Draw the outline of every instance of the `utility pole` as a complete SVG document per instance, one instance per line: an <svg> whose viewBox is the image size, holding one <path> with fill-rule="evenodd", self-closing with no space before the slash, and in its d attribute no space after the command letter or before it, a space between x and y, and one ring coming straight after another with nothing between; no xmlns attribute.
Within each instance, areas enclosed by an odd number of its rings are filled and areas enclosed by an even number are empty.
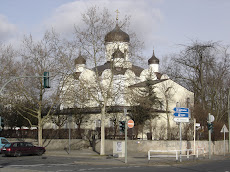
<svg viewBox="0 0 230 172"><path fill-rule="evenodd" d="M194 156L196 153L196 143L195 145L196 139L196 119L194 117Z"/></svg>
<svg viewBox="0 0 230 172"><path fill-rule="evenodd" d="M209 159L211 159L211 139L212 127L212 123L214 120L214 116L209 113L208 116L208 125L209 139Z"/></svg>
<svg viewBox="0 0 230 172"><path fill-rule="evenodd" d="M229 128L228 126L229 132L229 143L228 150L230 154L230 89L229 87L228 100L228 120Z"/></svg>
<svg viewBox="0 0 230 172"><path fill-rule="evenodd" d="M181 122L179 122L180 132L180 162L182 162L182 156L181 158L182 150L182 131Z"/></svg>
<svg viewBox="0 0 230 172"><path fill-rule="evenodd" d="M209 131L209 159L211 159L211 128Z"/></svg>
<svg viewBox="0 0 230 172"><path fill-rule="evenodd" d="M179 161L182 162L182 156L181 158L182 150L181 152L182 148L182 129L181 122L179 122L179 128L180 142L180 150ZM177 102L176 105L176 107L179 107L179 102Z"/></svg>
<svg viewBox="0 0 230 172"><path fill-rule="evenodd" d="M72 117L70 114L68 117L68 124L69 128L68 126L69 130L69 153L70 155L71 145L71 127Z"/></svg>
<svg viewBox="0 0 230 172"><path fill-rule="evenodd" d="M125 163L127 163L127 114L126 116L127 112L127 109L124 108L124 112L125 122Z"/></svg>

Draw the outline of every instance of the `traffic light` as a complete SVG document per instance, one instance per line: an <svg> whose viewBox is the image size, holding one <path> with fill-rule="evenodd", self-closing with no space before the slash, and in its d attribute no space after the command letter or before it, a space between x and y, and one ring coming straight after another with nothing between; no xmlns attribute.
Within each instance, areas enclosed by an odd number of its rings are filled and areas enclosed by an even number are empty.
<svg viewBox="0 0 230 172"><path fill-rule="evenodd" d="M0 130L1 132L4 127L4 118L0 116Z"/></svg>
<svg viewBox="0 0 230 172"><path fill-rule="evenodd" d="M44 85L43 84L44 88L50 88L49 77L49 72L44 72L44 81L43 83Z"/></svg>
<svg viewBox="0 0 230 172"><path fill-rule="evenodd" d="M125 121L119 121L119 127L120 131L124 133L125 131Z"/></svg>

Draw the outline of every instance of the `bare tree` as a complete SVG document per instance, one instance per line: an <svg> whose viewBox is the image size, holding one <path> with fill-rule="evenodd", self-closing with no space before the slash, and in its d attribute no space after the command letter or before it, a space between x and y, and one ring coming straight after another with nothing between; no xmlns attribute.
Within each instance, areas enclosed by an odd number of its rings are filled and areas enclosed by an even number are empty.
<svg viewBox="0 0 230 172"><path fill-rule="evenodd" d="M43 144L42 139L42 129L44 124L48 122L53 113L55 113L55 107L59 104L59 100L60 90L62 89L62 85L59 84L61 79L63 81L64 73L67 72L63 67L61 61L65 58L57 55L60 51L60 47L64 47L62 41L58 39L58 35L52 31L50 32L47 31L42 39L38 41L33 40L33 36L25 36L23 43L19 52L18 53L18 57L20 57L22 62L20 70L17 72L16 76L32 76L30 77L26 77L16 80L10 84L10 90L7 98L9 103L13 106L17 107L17 111L22 117L28 121L30 125L38 127L38 141L40 146L44 145ZM43 81L43 75L45 71L50 72L50 79L53 84L51 89L44 88ZM37 120L37 124L32 123L31 119L27 115L31 116ZM27 102L27 105L21 102Z"/></svg>
<svg viewBox="0 0 230 172"><path fill-rule="evenodd" d="M118 93L118 92L114 90L119 90L122 86L119 76L115 76L115 72L118 68L115 67L115 63L119 63L119 61L113 61L109 67L110 71L106 72L102 75L100 72L99 67L105 59L105 55L104 40L106 33L112 30L112 27L115 26L115 19L114 21L106 8L102 11L97 7L96 6L89 8L82 16L83 22L84 24L82 28L75 26L75 45L81 48L82 53L85 55L88 65L89 66L93 67L94 71L90 80L86 78L81 78L81 82L85 87L87 89L90 96L90 100L97 103L101 110L101 147L100 154L103 155L105 154L105 121L106 111L108 107L114 103ZM119 27L125 28L128 27L129 17L124 17L126 18L118 23ZM141 44L136 41L136 44L132 44L134 50L134 47Z"/></svg>
<svg viewBox="0 0 230 172"><path fill-rule="evenodd" d="M0 82L1 86L8 81L10 77L16 75L18 71L18 68L20 68L20 64L16 59L16 52L13 48L12 46L8 45L0 44Z"/></svg>
<svg viewBox="0 0 230 172"><path fill-rule="evenodd" d="M20 63L16 58L16 52L11 45L8 45L0 44L0 83L2 91L0 94L0 116L4 117L5 119L5 123L10 126L13 127L20 122L22 122L21 118L18 115L14 110L14 108L10 106L10 103L6 101L5 96L7 97L10 96L7 92L7 90L10 88L6 85L3 90L3 84L6 84L9 79L13 76L17 75L18 72L20 68Z"/></svg>
<svg viewBox="0 0 230 172"><path fill-rule="evenodd" d="M227 101L227 94L229 78L228 74L230 69L230 61L228 51L228 47L226 47L214 42L200 42L196 41L184 47L186 48L177 55L173 55L171 63L168 69L171 78L175 80L193 92L195 96L194 101L195 105L195 112L199 112L196 109L202 109L202 111L211 112L215 116L217 121L223 120L227 113ZM200 114L193 114L196 116L205 114L198 113Z"/></svg>
<svg viewBox="0 0 230 172"><path fill-rule="evenodd" d="M68 119L69 118L65 115L61 114L54 114L56 115L52 115L50 118L53 123L59 128L57 129L61 129L66 123Z"/></svg>
<svg viewBox="0 0 230 172"><path fill-rule="evenodd" d="M173 83L174 82L163 81L165 82L161 82L163 83L158 84L158 88L160 91L161 96L164 97L161 99L165 102L163 104L165 105L167 125L167 136L168 140L171 140L171 134L170 117L170 113L171 109L169 109L169 104L173 103L174 102L173 98L176 93L175 86Z"/></svg>

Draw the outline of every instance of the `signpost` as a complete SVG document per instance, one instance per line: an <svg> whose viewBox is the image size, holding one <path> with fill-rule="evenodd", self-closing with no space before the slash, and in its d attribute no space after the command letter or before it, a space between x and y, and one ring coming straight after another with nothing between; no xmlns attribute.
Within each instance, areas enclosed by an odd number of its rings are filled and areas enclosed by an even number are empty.
<svg viewBox="0 0 230 172"><path fill-rule="evenodd" d="M128 109L124 108L124 112L125 122L125 163L127 163L127 110Z"/></svg>
<svg viewBox="0 0 230 172"><path fill-rule="evenodd" d="M194 143L193 152L195 156L196 152L196 150L195 152L196 148L196 126L197 122L196 124L196 118L193 119L194 125Z"/></svg>
<svg viewBox="0 0 230 172"><path fill-rule="evenodd" d="M223 133L224 133L224 157L225 155L225 133L228 132L229 132L225 124L224 124L220 132Z"/></svg>
<svg viewBox="0 0 230 172"><path fill-rule="evenodd" d="M127 133L128 127L131 128L135 127L134 126L134 121L133 120L129 120L127 123L127 110L128 109L124 108L124 112L125 122L125 163L127 163Z"/></svg>
<svg viewBox="0 0 230 172"><path fill-rule="evenodd" d="M175 116L174 119L175 122L179 122L180 128L180 150L183 150L182 149L182 138L181 123L184 122L189 122L189 108L177 107L176 106L173 110L176 112L173 114ZM180 152L180 162L182 161L181 156L181 151Z"/></svg>
<svg viewBox="0 0 230 172"><path fill-rule="evenodd" d="M209 159L211 159L211 134L212 130L210 127L208 131L209 131ZM208 124L209 125L211 126L213 121L214 121L215 117L214 119L214 116L209 113L208 116L208 122L207 120Z"/></svg>

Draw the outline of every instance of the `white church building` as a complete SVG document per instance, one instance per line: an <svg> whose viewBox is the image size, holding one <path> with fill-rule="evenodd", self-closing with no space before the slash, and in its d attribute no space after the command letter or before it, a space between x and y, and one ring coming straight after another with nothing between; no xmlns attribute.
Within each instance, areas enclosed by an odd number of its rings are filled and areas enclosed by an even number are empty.
<svg viewBox="0 0 230 172"><path fill-rule="evenodd" d="M159 71L159 67L160 61L155 55L154 51L148 60L146 60L146 64L148 64L148 68L145 69L132 63L130 59L130 38L128 34L121 30L117 23L115 28L107 34L104 39L105 51L105 63L101 65L92 68L88 68L86 64L86 58L80 54L75 60L76 72L66 79L61 98L61 110L71 113L73 109L77 108L79 113L88 114L88 119L80 127L84 129L91 129L93 130L100 126L101 114L100 108L101 104L106 103L105 127L113 127L112 119L115 115L118 121L122 121L124 117L123 113L124 109L129 110L133 103L134 98L131 92L140 89L145 89L147 79L154 86L154 90L163 104L161 108L156 109L153 107L159 115L157 118L147 121L142 132L139 133L140 137L147 138L147 133L152 133L152 139L158 139L166 136L166 128L169 123L171 128L177 127L176 123L173 119L173 108L177 106L186 107L189 99L192 107L194 94L190 91L170 79L167 74L164 74Z"/></svg>

